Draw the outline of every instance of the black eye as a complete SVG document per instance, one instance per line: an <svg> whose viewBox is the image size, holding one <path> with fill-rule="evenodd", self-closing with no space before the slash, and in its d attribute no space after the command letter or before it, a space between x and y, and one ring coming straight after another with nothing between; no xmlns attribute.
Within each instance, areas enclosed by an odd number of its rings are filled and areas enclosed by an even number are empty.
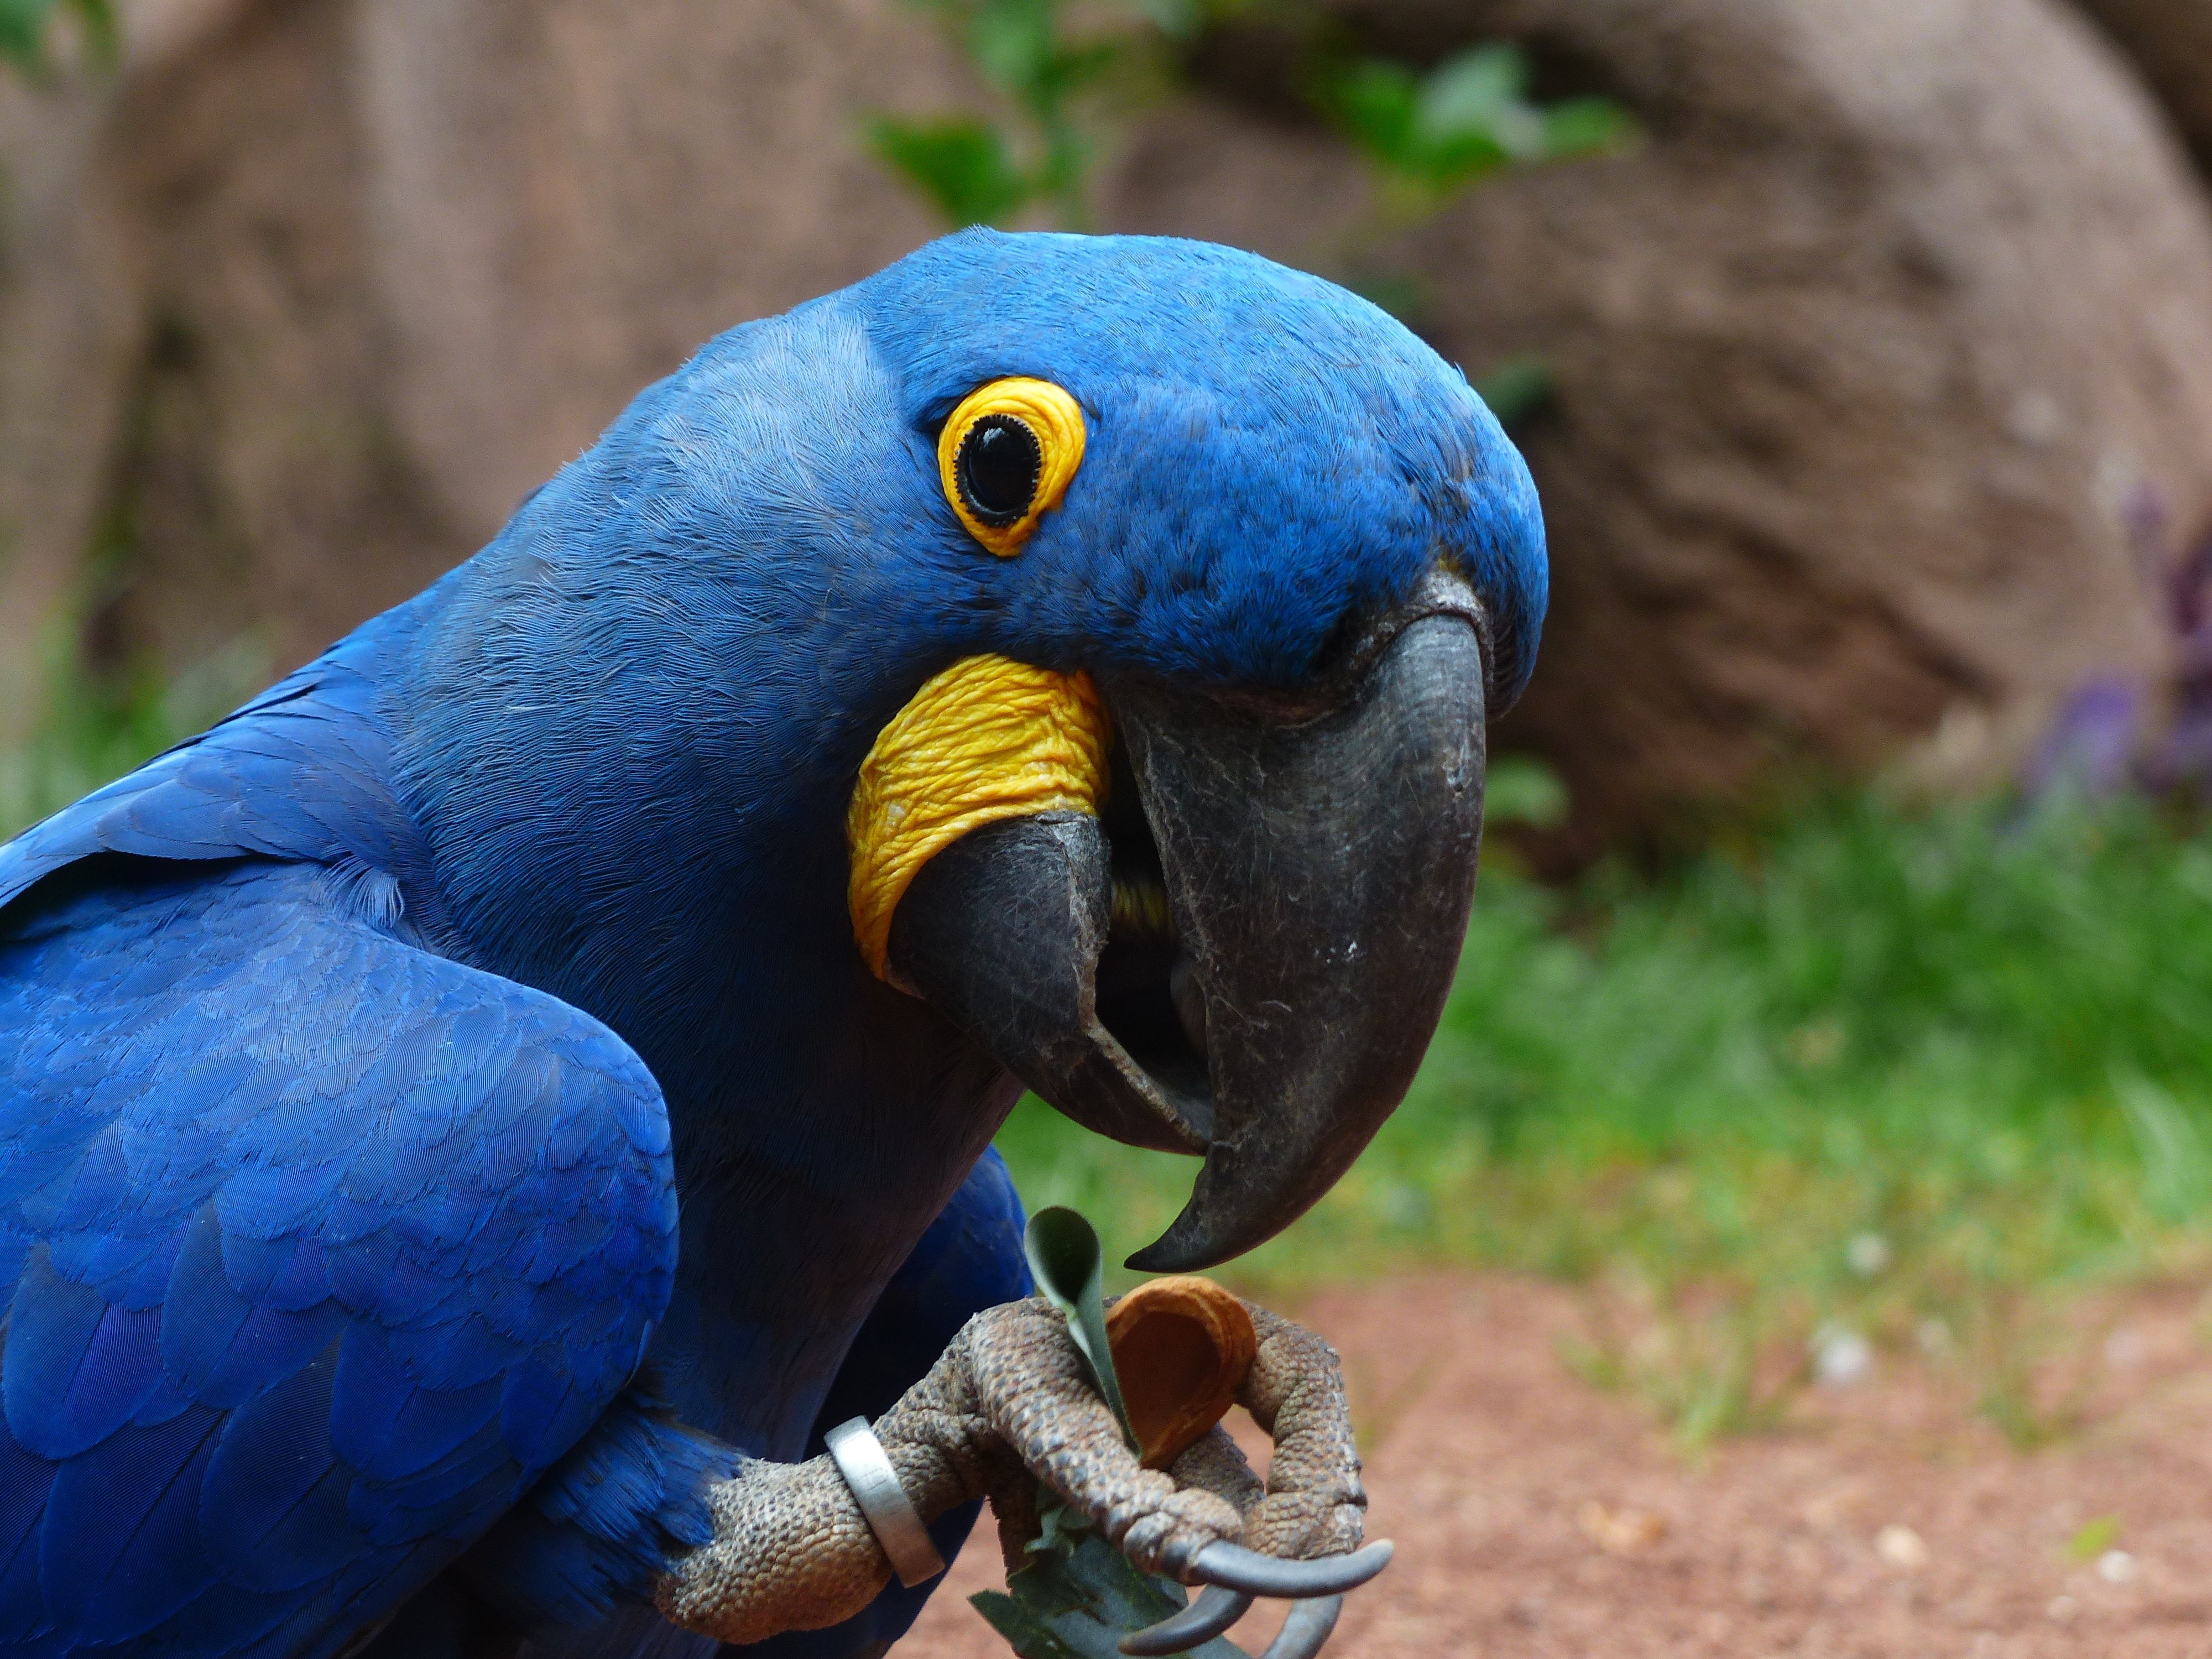
<svg viewBox="0 0 2212 1659"><path fill-rule="evenodd" d="M1042 450L1036 434L1027 422L1012 415L990 414L976 421L962 439L955 463L955 474L963 503L982 524L995 529L1012 526L1029 512L1042 474Z"/></svg>

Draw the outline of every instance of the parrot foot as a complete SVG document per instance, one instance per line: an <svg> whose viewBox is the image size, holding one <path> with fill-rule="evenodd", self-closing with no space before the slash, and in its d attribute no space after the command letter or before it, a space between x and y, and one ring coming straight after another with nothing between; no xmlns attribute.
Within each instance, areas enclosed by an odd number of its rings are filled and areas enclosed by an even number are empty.
<svg viewBox="0 0 2212 1659"><path fill-rule="evenodd" d="M934 1367L873 1426L901 1485L925 1520L979 1498L991 1500L1011 1566L1038 1532L1040 1487L1082 1513L1139 1569L1206 1587L1186 1612L1127 1639L1130 1654L1180 1651L1229 1627L1259 1594L1301 1599L1267 1659L1310 1659L1334 1626L1343 1592L1370 1579L1390 1559L1388 1542L1361 1548L1365 1502L1340 1370L1334 1351L1313 1332L1249 1304L1259 1349L1236 1397L1275 1443L1266 1483L1218 1425L1163 1471L1143 1468L1091 1380L1061 1314L1040 1297L988 1309L964 1326ZM864 1607L889 1578L891 1566L835 1464L825 1456L797 1465L749 1463L711 1492L714 1540L678 1561L659 1586L657 1602L672 1621L732 1644L838 1622Z"/></svg>

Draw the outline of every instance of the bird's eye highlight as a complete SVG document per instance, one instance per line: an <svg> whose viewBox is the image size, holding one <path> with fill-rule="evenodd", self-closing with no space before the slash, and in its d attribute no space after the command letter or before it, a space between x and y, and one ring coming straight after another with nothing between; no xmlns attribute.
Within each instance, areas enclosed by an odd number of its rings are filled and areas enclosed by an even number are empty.
<svg viewBox="0 0 2212 1659"><path fill-rule="evenodd" d="M1058 507L1083 457L1086 432L1081 410L1066 390L1046 380L1010 378L987 383L962 401L946 422L938 442L940 474L946 496L965 528L989 551L1011 557L1029 538L1042 514Z"/></svg>

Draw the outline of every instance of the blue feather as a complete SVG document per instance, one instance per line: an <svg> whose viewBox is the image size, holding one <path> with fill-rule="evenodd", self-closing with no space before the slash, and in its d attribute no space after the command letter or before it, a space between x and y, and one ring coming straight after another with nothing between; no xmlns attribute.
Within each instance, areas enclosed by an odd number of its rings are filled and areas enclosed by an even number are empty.
<svg viewBox="0 0 2212 1659"><path fill-rule="evenodd" d="M329 1428L336 1364L334 1347L227 1416L201 1494L201 1529L208 1540L212 1564L225 1577L251 1590L274 1592L300 1591L329 1578L360 1552L367 1540L349 1518L346 1503L357 1474L335 1455Z"/></svg>
<svg viewBox="0 0 2212 1659"><path fill-rule="evenodd" d="M40 1531L40 1583L48 1619L91 1646L137 1635L179 1609L208 1586L213 1576L197 1514L201 1485L222 1422L221 1413L197 1407L155 1428L122 1428L98 1444L62 1462L54 1475Z"/></svg>
<svg viewBox="0 0 2212 1659"><path fill-rule="evenodd" d="M67 903L84 925L0 948L0 1023L35 1022L54 1006L94 1010L88 1026L130 1033L104 1048L106 1119L77 1109L76 1072L47 1070L29 1045L0 1055L0 1218L32 1246L15 1279L0 1375L10 1501L21 1511L0 1621L13 1634L61 1632L77 1644L149 1641L165 1654L246 1652L258 1640L321 1646L346 1640L487 1529L621 1392L669 1287L675 1224L667 1156L637 1144L654 1113L614 1105L623 1090L653 1091L649 1077L614 1037L546 998L372 933L333 908L312 869L243 864L205 879L153 879L131 902L112 889ZM547 1342L562 1351L562 1405L508 1438L512 1385L538 1374ZM573 1124L580 1154L559 1170L530 1148L552 1121ZM547 1249L539 1218L550 1214L621 1250ZM455 1054L449 1013L468 998L504 1006L468 1023L470 1050ZM380 1047L355 1037L365 1020L373 1030L434 1031L439 1040ZM443 1160L405 1172L390 1147L442 1146ZM518 1297L506 1317L528 1326L526 1342L498 1331L501 1306ZM536 1024L540 1036L501 1046L489 1036ZM179 974L145 973L149 951L184 963ZM362 980L378 985L389 1006L361 1000ZM245 994L275 976L292 994ZM486 1158L484 1140L521 1142Z"/></svg>

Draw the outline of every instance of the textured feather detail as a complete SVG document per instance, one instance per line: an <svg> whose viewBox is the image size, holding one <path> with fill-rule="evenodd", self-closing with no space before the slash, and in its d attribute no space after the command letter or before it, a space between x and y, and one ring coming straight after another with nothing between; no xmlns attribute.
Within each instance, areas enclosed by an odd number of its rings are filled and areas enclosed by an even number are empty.
<svg viewBox="0 0 2212 1659"><path fill-rule="evenodd" d="M461 1562L458 1569L484 1602L524 1629L585 1625L610 1613L619 1599L641 1600L676 1553L706 1543L712 1531L704 1497L710 1483L732 1478L739 1460L733 1449L682 1427L656 1395L635 1388L599 1418L589 1432Z"/></svg>
<svg viewBox="0 0 2212 1659"><path fill-rule="evenodd" d="M25 1038L0 1050L0 1235L10 1246L7 1339L0 1352L0 1642L106 1652L139 1643L166 1658L323 1652L390 1612L507 1511L618 1397L669 1295L677 1223L664 1110L651 1076L612 1033L550 997L431 955L380 932L312 867L241 861L185 872L158 866L72 897L0 939L0 1026Z"/></svg>
<svg viewBox="0 0 2212 1659"><path fill-rule="evenodd" d="M386 653L406 637L419 604L396 611L261 694L210 730L71 805L0 848L0 911L41 880L73 863L106 853L193 863L255 855L337 866L337 875L378 872L385 881L407 867L410 835L388 790L392 735L376 710L376 678ZM388 884L354 901L389 915L396 895ZM155 954L141 965L142 972L181 974L188 964Z"/></svg>

